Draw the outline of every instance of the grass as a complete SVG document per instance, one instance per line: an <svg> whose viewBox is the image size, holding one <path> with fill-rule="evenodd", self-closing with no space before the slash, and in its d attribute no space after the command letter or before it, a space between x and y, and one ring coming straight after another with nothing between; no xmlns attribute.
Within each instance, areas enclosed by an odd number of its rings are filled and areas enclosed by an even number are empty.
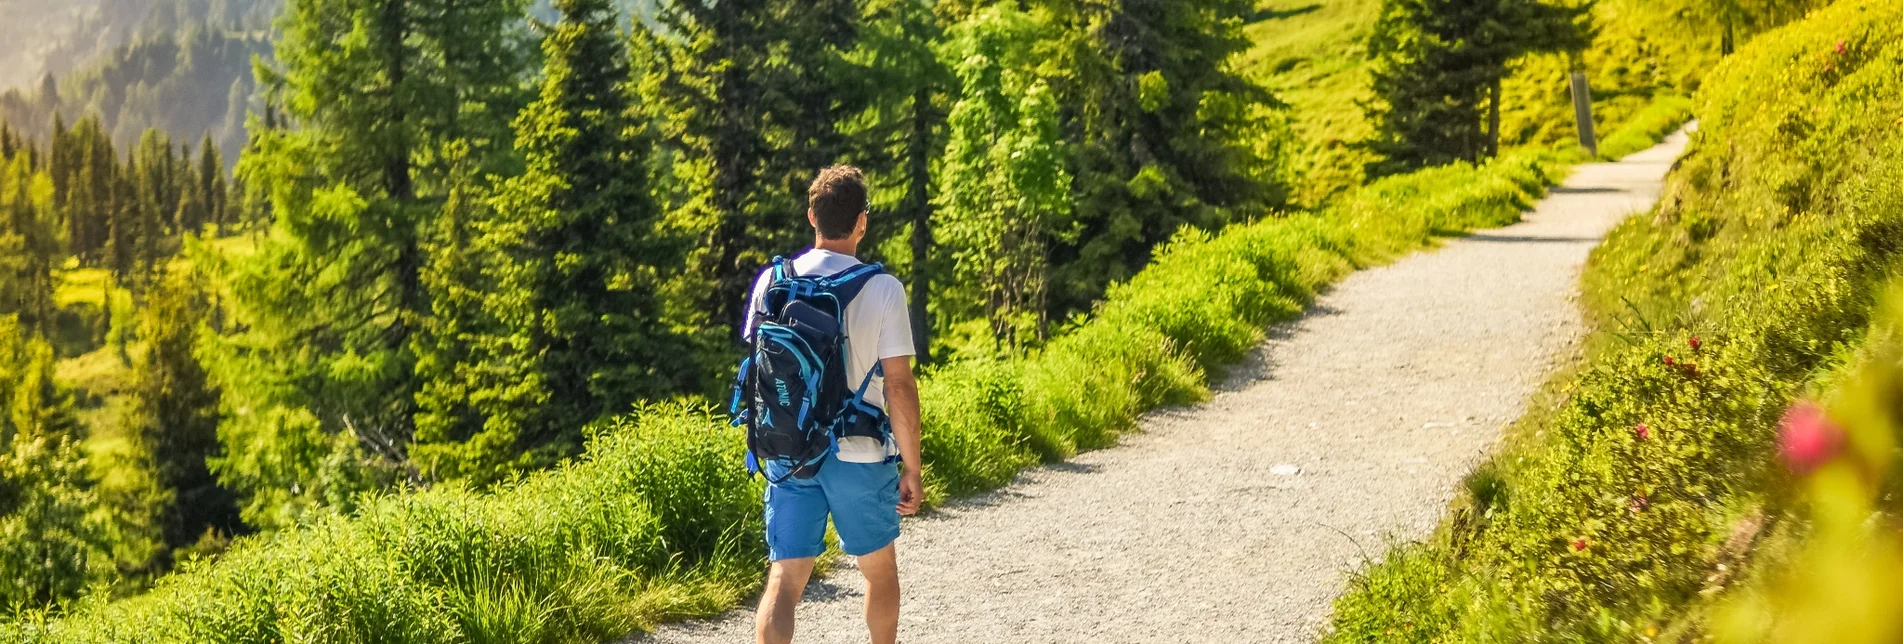
<svg viewBox="0 0 1903 644"><path fill-rule="evenodd" d="M1804 557L1814 518L1796 477L1777 460L1780 417L1793 398L1829 396L1870 347L1875 302L1903 263L1903 85L1903 27L1899 0L1844 0L1807 20L1759 37L1707 77L1695 103L1702 129L1670 178L1657 211L1621 223L1591 258L1584 277L1584 305L1596 330L1582 368L1549 385L1557 404L1520 422L1506 448L1476 472L1432 539L1398 547L1360 574L1336 605L1331 642L1602 641L1892 641L1842 627L1858 602L1838 592L1840 609L1811 612L1808 631L1779 626L1793 595L1771 593L1775 580L1816 569ZM1632 119L1631 141L1675 119L1680 107L1663 102ZM1866 524L1883 526L1899 509L1891 495ZM1811 580L1813 591L1856 578L1850 576ZM1868 576L1903 574L1857 569Z"/></svg>
<svg viewBox="0 0 1903 644"><path fill-rule="evenodd" d="M1301 204L1318 205L1364 182L1363 166L1377 158L1352 144L1372 136L1373 130L1358 104L1370 97L1364 62L1366 41L1380 8L1380 0L1277 0L1262 4L1255 21L1244 27L1254 46L1239 63L1291 106L1292 128L1298 143L1289 171L1296 179L1294 199Z"/></svg>

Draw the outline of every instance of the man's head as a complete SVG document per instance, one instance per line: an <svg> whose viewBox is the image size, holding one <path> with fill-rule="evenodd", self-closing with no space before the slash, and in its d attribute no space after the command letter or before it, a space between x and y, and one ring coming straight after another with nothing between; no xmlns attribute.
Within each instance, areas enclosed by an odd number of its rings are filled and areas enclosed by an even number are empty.
<svg viewBox="0 0 1903 644"><path fill-rule="evenodd" d="M868 193L864 176L860 170L848 165L836 165L821 170L809 188L809 219L820 237L827 240L854 240L863 235L868 204Z"/></svg>

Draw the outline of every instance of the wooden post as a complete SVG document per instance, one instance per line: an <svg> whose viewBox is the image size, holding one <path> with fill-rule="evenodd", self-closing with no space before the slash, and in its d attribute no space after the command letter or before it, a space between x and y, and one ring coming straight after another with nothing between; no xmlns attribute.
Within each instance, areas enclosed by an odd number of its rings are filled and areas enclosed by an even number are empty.
<svg viewBox="0 0 1903 644"><path fill-rule="evenodd" d="M1498 156L1499 152L1502 100L1502 79L1495 78L1490 89L1490 102L1488 110L1488 122L1486 154L1490 158Z"/></svg>
<svg viewBox="0 0 1903 644"><path fill-rule="evenodd" d="M1576 71L1571 73L1571 89L1575 110L1575 114L1580 142L1595 158L1598 154L1597 144L1592 113L1591 97L1587 79L1583 72Z"/></svg>

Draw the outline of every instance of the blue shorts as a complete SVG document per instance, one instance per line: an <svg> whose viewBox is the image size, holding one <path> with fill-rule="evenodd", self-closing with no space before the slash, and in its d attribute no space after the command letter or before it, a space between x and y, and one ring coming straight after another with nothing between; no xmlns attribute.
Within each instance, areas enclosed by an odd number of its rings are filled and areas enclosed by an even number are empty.
<svg viewBox="0 0 1903 644"><path fill-rule="evenodd" d="M765 492L765 521L770 560L816 557L823 552L827 519L829 513L845 553L856 557L871 554L891 544L901 532L898 510L898 464L875 463L869 464L845 462L829 455L817 474L809 479L789 478L778 484L769 483ZM784 467L769 463L764 471L771 482L785 473Z"/></svg>

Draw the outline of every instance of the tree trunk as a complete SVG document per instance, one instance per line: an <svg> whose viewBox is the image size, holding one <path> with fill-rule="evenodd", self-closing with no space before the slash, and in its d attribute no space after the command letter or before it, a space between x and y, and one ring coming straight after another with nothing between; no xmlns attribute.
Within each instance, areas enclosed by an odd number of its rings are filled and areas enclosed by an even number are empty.
<svg viewBox="0 0 1903 644"><path fill-rule="evenodd" d="M1502 95L1502 79L1495 78L1490 89L1490 98L1488 112L1488 129L1486 151L1486 156L1490 158L1499 155Z"/></svg>
<svg viewBox="0 0 1903 644"><path fill-rule="evenodd" d="M932 321L929 308L930 292L930 249L932 245L931 208L928 191L930 182L931 90L921 86L913 97L913 121L908 153L910 187L909 196L913 222L911 239L912 261L910 312L917 361L921 365L931 365Z"/></svg>
<svg viewBox="0 0 1903 644"><path fill-rule="evenodd" d="M407 63L404 48L409 28L405 11L405 2L387 0L383 7L385 29L381 44L389 82L390 101L388 118L391 129L407 139L398 142L382 161L385 188L390 197L406 205L415 196L411 172L410 146L404 124L407 119L403 85L406 81Z"/></svg>

